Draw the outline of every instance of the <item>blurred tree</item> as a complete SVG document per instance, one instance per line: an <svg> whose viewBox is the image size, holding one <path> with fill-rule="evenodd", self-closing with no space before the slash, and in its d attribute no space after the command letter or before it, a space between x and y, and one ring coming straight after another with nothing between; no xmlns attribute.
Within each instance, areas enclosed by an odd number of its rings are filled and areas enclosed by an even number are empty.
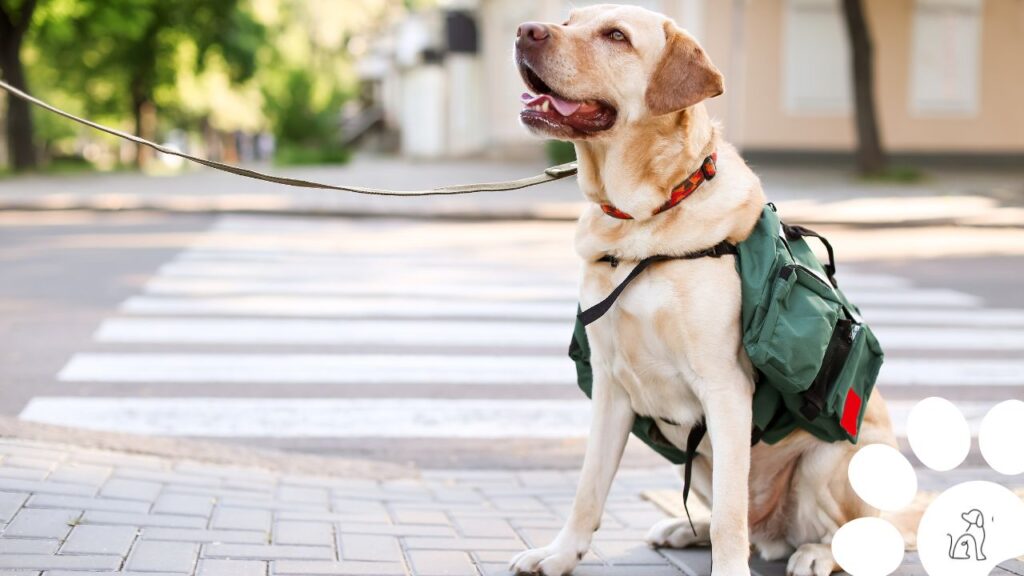
<svg viewBox="0 0 1024 576"><path fill-rule="evenodd" d="M136 135L150 140L155 137L157 107L173 107L176 83L182 62L176 57L183 45L194 46L194 60L187 64L195 70L202 70L210 51L217 51L232 82L242 82L254 74L259 50L264 38L264 29L237 0L174 0L55 0L42 14L34 40L40 52L52 61L60 63L59 78L63 90L87 96L87 112L108 114L130 109ZM143 165L149 156L148 149L141 148L136 151L136 162Z"/></svg>
<svg viewBox="0 0 1024 576"><path fill-rule="evenodd" d="M350 154L342 148L340 140L340 109L347 96L334 87L330 87L321 95L317 95L315 77L304 69L292 69L287 71L282 81L272 84L264 89L265 110L277 142L276 161L281 164L313 164L346 162Z"/></svg>
<svg viewBox="0 0 1024 576"><path fill-rule="evenodd" d="M275 161L280 164L343 163L350 156L341 143L342 105L351 98L357 81L348 44L354 31L370 26L389 5L384 0L365 0L345 4L343 10L336 0L282 0L278 5L278 25L273 27L274 51L266 55L259 79L264 103L263 111L276 140Z"/></svg>
<svg viewBox="0 0 1024 576"><path fill-rule="evenodd" d="M855 117L858 143L857 152L858 167L863 175L878 175L884 173L887 167L887 159L881 143L874 97L874 58L872 41L864 10L863 0L843 0L845 18L851 44L854 95L855 99Z"/></svg>
<svg viewBox="0 0 1024 576"><path fill-rule="evenodd" d="M38 0L0 0L0 71L7 82L17 88L28 91L23 63L21 57L23 41L31 24ZM8 96L6 113L8 146L11 156L11 165L14 170L21 171L35 167L37 163L33 140L32 120L28 102Z"/></svg>

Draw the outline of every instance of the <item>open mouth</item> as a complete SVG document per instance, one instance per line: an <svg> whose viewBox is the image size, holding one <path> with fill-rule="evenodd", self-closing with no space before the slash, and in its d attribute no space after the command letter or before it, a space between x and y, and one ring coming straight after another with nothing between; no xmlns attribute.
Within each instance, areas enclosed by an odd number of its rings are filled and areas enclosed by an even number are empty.
<svg viewBox="0 0 1024 576"><path fill-rule="evenodd" d="M537 95L526 92L521 98L524 107L520 114L520 118L527 126L566 138L582 138L609 129L614 125L617 113L614 107L600 100L572 100L560 95L553 90L524 62L519 62L520 72L529 90Z"/></svg>

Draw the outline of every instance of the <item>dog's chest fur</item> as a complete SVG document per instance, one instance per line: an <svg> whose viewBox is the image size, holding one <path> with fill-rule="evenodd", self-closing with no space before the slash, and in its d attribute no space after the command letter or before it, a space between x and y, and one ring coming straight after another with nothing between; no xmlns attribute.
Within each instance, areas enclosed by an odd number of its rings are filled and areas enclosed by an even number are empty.
<svg viewBox="0 0 1024 576"><path fill-rule="evenodd" d="M700 395L707 391L709 373L705 366L723 356L722 347L730 351L734 363L739 343L739 284L732 258L664 261L648 268L625 290L608 313L588 328L593 362L600 363L610 376L628 393L633 410L638 414L655 418L666 438L683 447L690 428L704 417ZM633 264L623 263L615 269L605 262L586 266L580 302L586 307L603 299L628 273Z"/></svg>

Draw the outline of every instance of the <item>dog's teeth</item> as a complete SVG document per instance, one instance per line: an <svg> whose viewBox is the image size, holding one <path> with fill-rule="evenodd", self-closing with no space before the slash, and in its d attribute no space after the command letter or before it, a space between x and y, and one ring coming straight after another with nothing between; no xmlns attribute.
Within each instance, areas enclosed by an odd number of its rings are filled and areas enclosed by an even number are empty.
<svg viewBox="0 0 1024 576"><path fill-rule="evenodd" d="M550 105L550 101L546 100L542 103L541 107L541 111L545 113L549 111Z"/></svg>

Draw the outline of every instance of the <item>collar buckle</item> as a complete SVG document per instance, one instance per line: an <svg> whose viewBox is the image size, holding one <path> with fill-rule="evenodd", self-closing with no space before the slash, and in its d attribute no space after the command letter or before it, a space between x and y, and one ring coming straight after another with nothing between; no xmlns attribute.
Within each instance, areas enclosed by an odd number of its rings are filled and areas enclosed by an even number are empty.
<svg viewBox="0 0 1024 576"><path fill-rule="evenodd" d="M705 158L699 168L692 173L678 186L672 190L668 200L654 211L653 215L659 214L676 206L694 192L703 182L713 179L717 173L717 152L713 152ZM620 210L610 203L603 203L599 205L603 212L609 216L622 220L632 220L633 216Z"/></svg>
<svg viewBox="0 0 1024 576"><path fill-rule="evenodd" d="M716 163L717 159L717 153L713 153L705 158L701 166L701 172L706 180L712 180L717 174L717 167Z"/></svg>

